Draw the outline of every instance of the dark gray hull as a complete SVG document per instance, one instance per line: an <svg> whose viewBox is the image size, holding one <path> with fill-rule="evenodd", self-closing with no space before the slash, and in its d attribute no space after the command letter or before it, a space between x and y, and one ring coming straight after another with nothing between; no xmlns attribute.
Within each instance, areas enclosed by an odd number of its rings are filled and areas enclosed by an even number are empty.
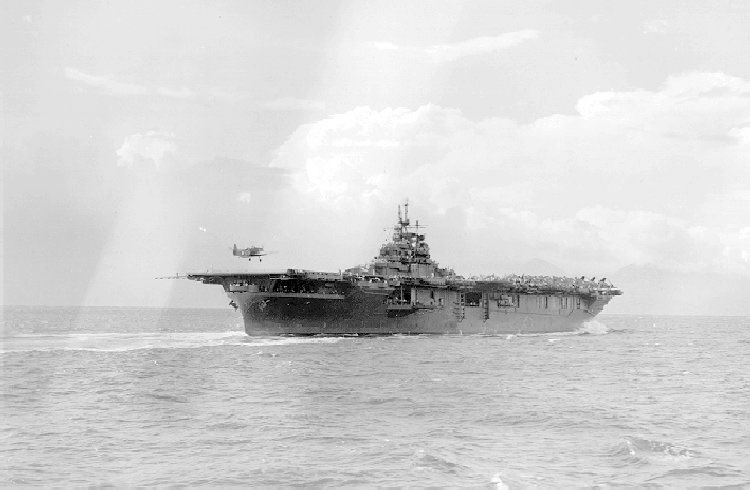
<svg viewBox="0 0 750 490"><path fill-rule="evenodd" d="M386 295L355 290L346 295L295 294L248 292L227 292L243 315L245 330L248 335L313 335L318 334L333 335L352 334L375 335L408 334L525 334L575 331L598 314L611 297L607 295L581 300L572 295L567 302L563 297L530 294L520 296L518 304L513 307L501 306L498 302L485 300L475 304L462 304L461 295L455 291L441 291L445 297L439 302L420 304L390 304L385 301Z"/></svg>

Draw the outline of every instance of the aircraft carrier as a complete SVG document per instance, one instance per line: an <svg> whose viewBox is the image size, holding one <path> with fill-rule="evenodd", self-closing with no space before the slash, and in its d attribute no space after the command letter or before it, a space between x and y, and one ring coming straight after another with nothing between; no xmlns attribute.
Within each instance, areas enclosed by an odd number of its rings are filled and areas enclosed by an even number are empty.
<svg viewBox="0 0 750 490"><path fill-rule="evenodd" d="M340 274L293 269L276 273L212 272L187 274L188 279L223 286L231 305L242 313L246 333L250 335L333 335L354 334L377 335L402 334L517 334L574 331L595 317L611 299L623 292L603 280L549 276L461 277L448 268L441 268L431 258L424 234L420 234L418 221L413 227L408 217L408 203L398 209L398 218L391 241L382 245L378 255L369 266L348 269Z"/></svg>

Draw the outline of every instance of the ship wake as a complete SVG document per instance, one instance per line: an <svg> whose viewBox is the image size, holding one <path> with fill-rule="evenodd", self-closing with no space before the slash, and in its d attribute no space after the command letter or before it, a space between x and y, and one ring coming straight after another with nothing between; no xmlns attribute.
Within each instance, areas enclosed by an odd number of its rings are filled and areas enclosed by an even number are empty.
<svg viewBox="0 0 750 490"><path fill-rule="evenodd" d="M335 343L342 339L338 337L315 338L311 337L289 337L249 338L244 332L234 331L224 331L222 332L150 332L128 333L83 333L46 335L36 334L20 335L4 339L0 353L27 352L76 351L109 352L118 352L157 349L188 349L210 347L233 346L258 347L296 344Z"/></svg>

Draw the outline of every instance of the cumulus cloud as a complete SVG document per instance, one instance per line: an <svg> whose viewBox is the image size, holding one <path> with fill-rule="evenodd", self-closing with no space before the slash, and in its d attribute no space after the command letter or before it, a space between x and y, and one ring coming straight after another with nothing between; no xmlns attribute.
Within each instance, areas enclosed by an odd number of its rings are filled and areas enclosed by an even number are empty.
<svg viewBox="0 0 750 490"><path fill-rule="evenodd" d="M744 127L742 128L733 128L729 131L729 135L737 139L738 142L744 145L750 145L750 127Z"/></svg>
<svg viewBox="0 0 750 490"><path fill-rule="evenodd" d="M503 34L496 36L485 36L448 44L442 44L423 47L402 47L390 42L374 42L370 44L375 49L387 51L397 51L401 50L428 58L435 62L444 62L453 61L465 57L486 54L501 51L526 41L538 38L538 30L522 30Z"/></svg>
<svg viewBox="0 0 750 490"><path fill-rule="evenodd" d="M576 109L583 118L615 123L628 128L661 133L666 136L676 136L697 139L728 139L738 123L746 122L750 104L750 83L740 78L718 73L691 73L668 78L661 90L653 92L642 90L627 92L602 92L585 96L578 101Z"/></svg>
<svg viewBox="0 0 750 490"><path fill-rule="evenodd" d="M427 219L443 222L453 209L463 210L463 221L452 223L474 253L476 267L488 265L497 254L526 258L540 256L573 271L594 261L610 270L629 264L657 263L684 270L750 270L746 224L750 221L750 209L739 202L733 207L726 204L747 195L750 172L744 129L750 117L750 82L721 74L699 73L671 77L657 90L597 93L585 96L577 103L578 114L548 116L524 125L502 117L473 121L459 111L428 104L417 109L393 108L378 110L361 107L300 127L277 151L272 165L293 171L296 194L307 204L317 202L339 212L395 203L408 196L429 212ZM715 202L724 203L717 213Z"/></svg>
<svg viewBox="0 0 750 490"><path fill-rule="evenodd" d="M136 168L144 166L151 166L159 170L167 157L177 151L177 146L174 140L174 134L166 132L149 131L142 134L135 134L127 136L124 140L122 145L116 152L118 159L118 166L130 168Z"/></svg>

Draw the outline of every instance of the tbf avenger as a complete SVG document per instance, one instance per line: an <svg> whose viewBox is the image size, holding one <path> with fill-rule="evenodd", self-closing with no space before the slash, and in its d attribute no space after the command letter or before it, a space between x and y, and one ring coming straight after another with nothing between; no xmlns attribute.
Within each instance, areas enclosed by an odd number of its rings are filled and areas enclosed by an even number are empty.
<svg viewBox="0 0 750 490"><path fill-rule="evenodd" d="M259 260L262 261L260 257L268 255L268 253L264 251L264 247L260 246L261 247L252 246L245 248L238 248L235 243L233 246L233 256L244 258L248 258L249 261L254 257L259 257Z"/></svg>

